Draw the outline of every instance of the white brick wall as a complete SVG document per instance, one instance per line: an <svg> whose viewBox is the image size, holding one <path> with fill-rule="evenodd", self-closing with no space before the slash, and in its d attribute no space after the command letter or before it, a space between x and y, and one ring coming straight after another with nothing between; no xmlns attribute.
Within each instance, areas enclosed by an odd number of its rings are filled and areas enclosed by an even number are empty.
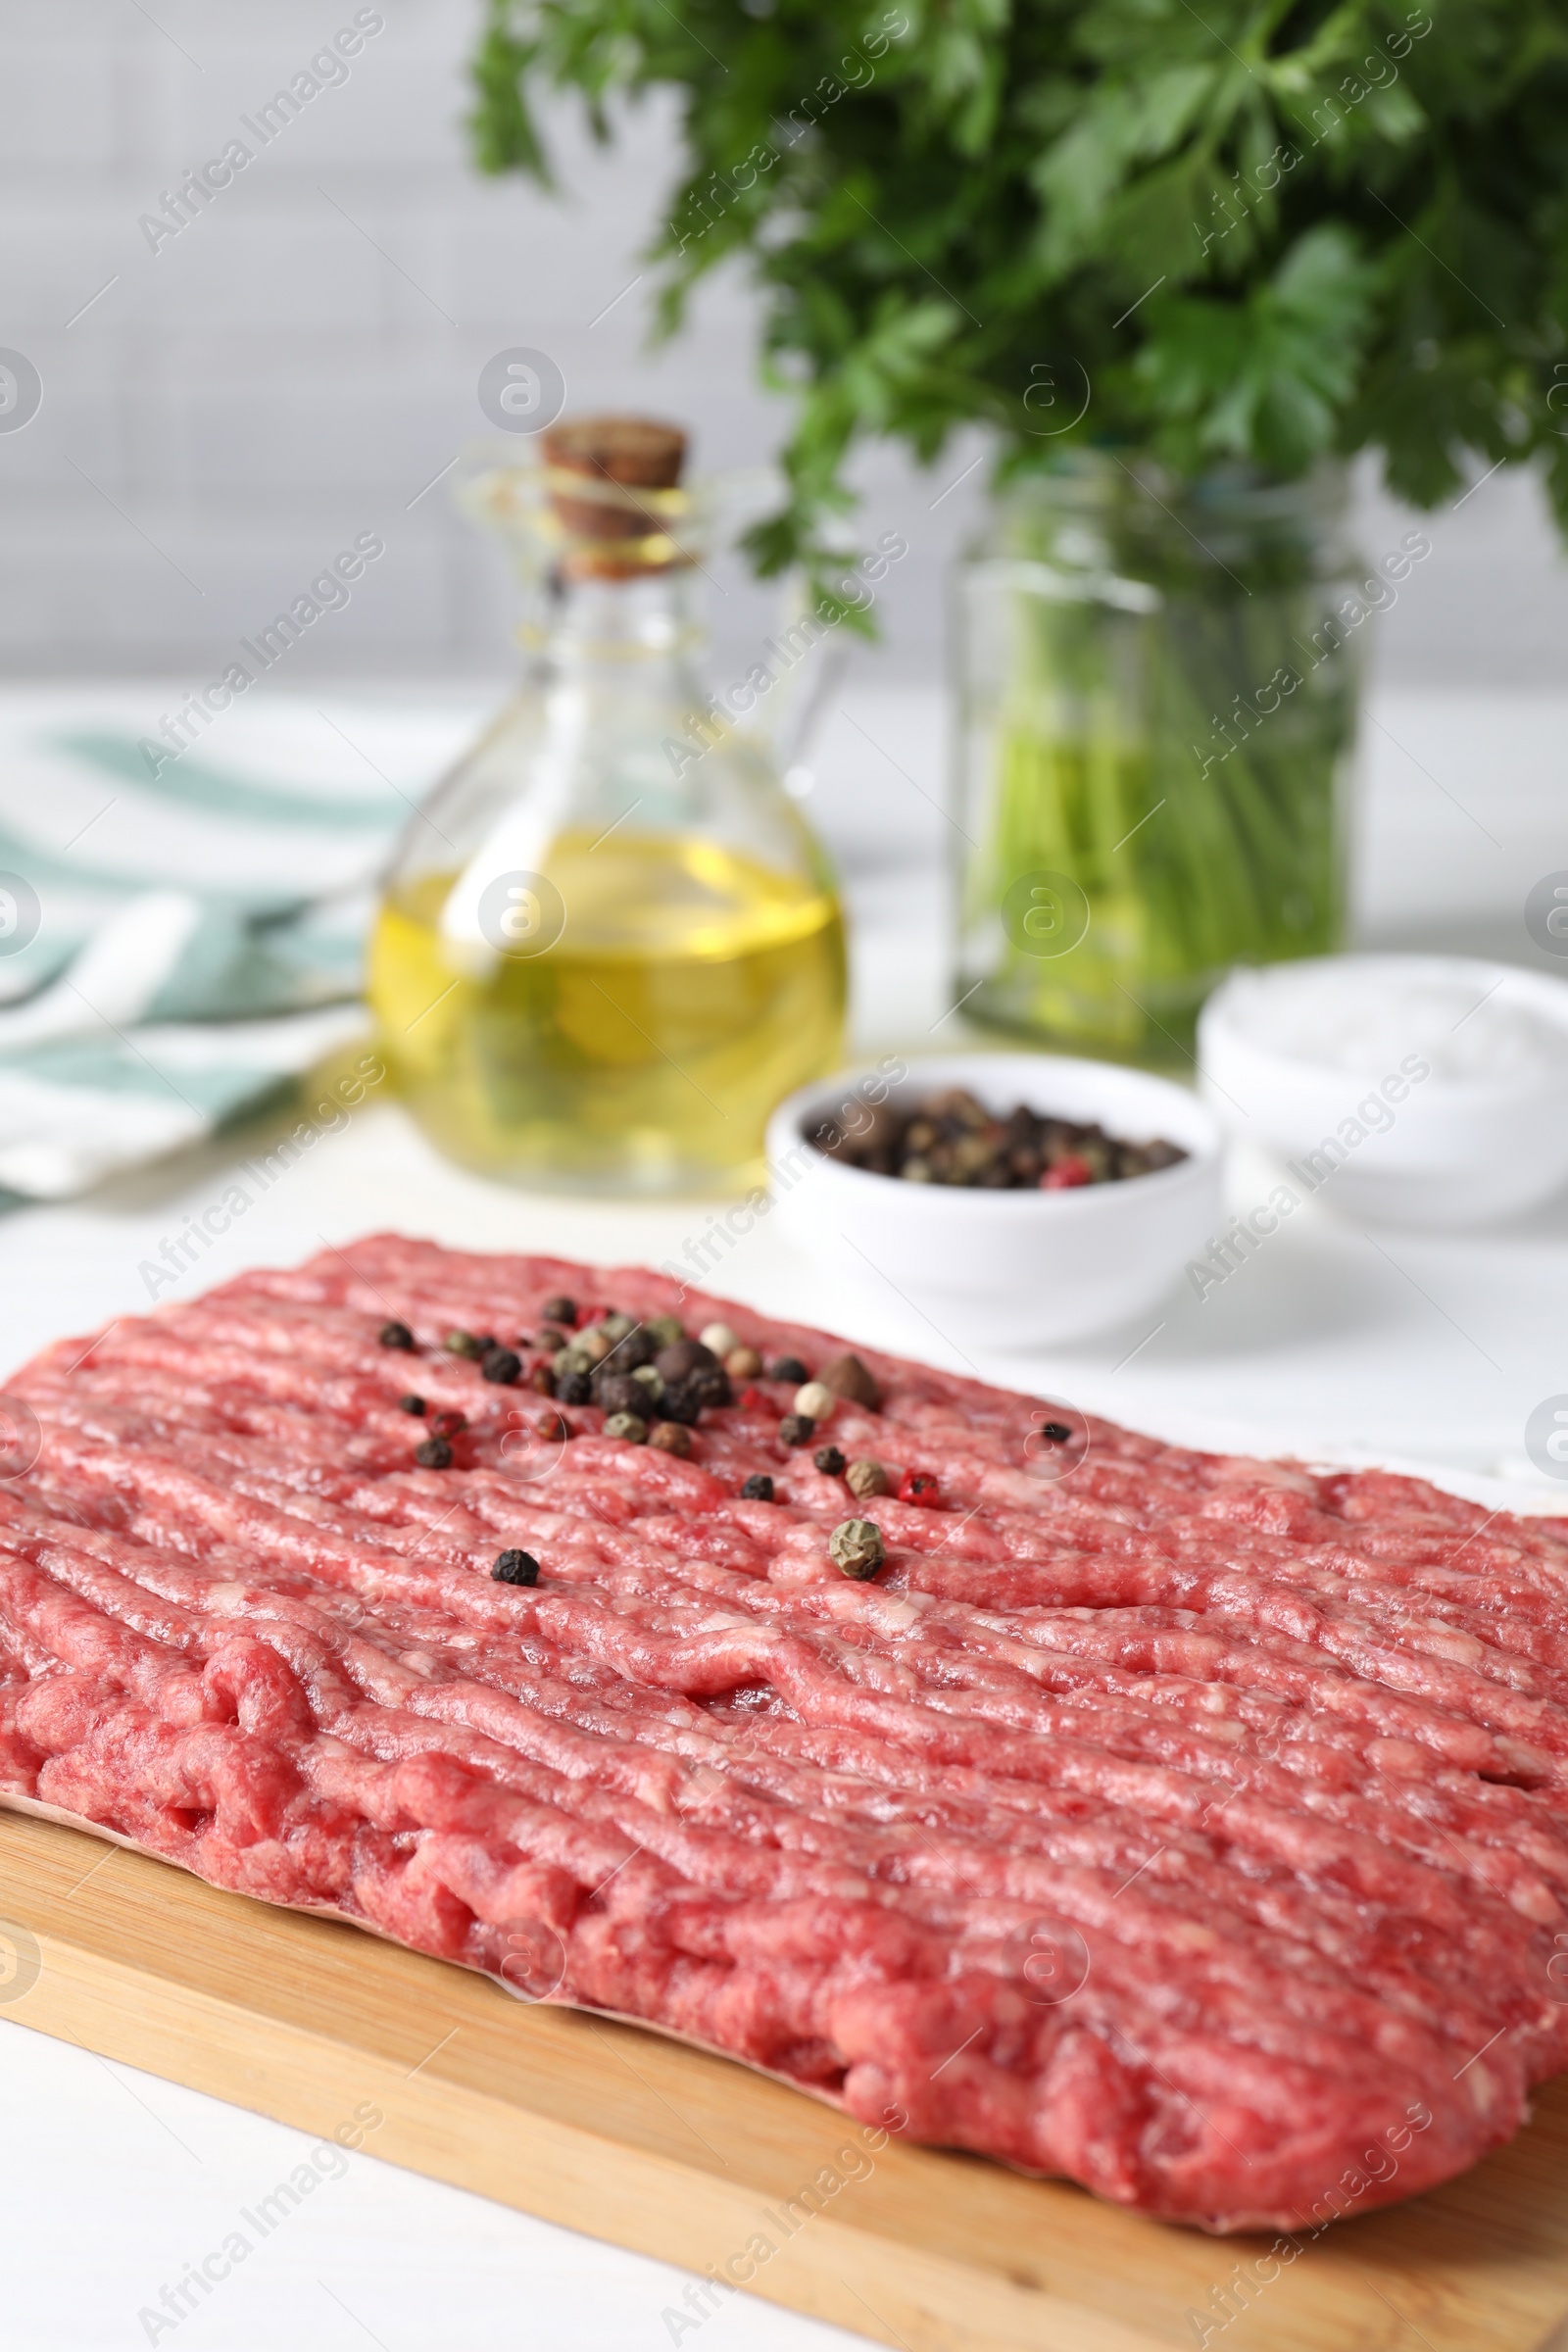
<svg viewBox="0 0 1568 2352"><path fill-rule="evenodd" d="M240 8L211 0L0 0L0 344L24 350L43 373L44 407L24 431L0 435L0 672L209 674L354 532L380 529L389 549L347 610L297 651L297 671L487 672L506 664L508 595L501 564L453 513L444 486L408 505L465 442L487 430L473 394L480 366L505 343L541 346L565 371L573 406L636 402L691 421L702 466L745 463L776 444L784 412L754 383L750 301L735 280L706 289L690 336L652 358L642 350L647 281L600 317L629 280L671 157L667 112L649 107L607 157L565 111L553 133L568 197L559 204L522 181L480 182L466 161L464 61L477 22L473 0L379 0L386 27L176 238L149 252L136 218L224 142L352 17L359 0L280 0ZM1568 577L1530 485L1498 477L1435 527L1436 553L1377 628L1384 673L1401 679L1560 681L1568 623ZM941 638L943 566L974 514L981 475L932 506L975 451L964 447L927 480L885 452L863 464L871 528L896 519L912 543L882 600L891 667L927 670ZM740 645L766 608L730 573L721 633ZM1371 501L1361 535L1374 554L1405 523Z"/></svg>

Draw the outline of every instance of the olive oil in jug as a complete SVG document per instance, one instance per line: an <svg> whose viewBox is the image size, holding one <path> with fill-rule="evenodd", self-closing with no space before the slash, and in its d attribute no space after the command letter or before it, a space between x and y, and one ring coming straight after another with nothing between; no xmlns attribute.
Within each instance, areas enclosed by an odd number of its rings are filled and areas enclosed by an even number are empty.
<svg viewBox="0 0 1568 2352"><path fill-rule="evenodd" d="M479 487L522 540L541 608L525 634L530 662L519 694L410 823L395 858L369 950L369 993L389 1068L414 1116L447 1155L501 1179L539 1188L642 1193L734 1189L758 1179L765 1116L785 1093L837 1065L842 1050L846 947L837 896L823 857L761 746L716 718L695 677L693 502L675 486L684 441L670 428L610 417L551 431L541 479L492 476Z"/></svg>

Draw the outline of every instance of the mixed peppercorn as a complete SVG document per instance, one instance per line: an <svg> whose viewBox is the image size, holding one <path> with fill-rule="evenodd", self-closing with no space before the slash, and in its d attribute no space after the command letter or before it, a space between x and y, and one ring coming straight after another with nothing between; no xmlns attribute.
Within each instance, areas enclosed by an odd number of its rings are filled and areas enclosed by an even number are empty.
<svg viewBox="0 0 1568 2352"><path fill-rule="evenodd" d="M540 1331L508 1344L493 1335L453 1329L439 1342L439 1352L473 1365L485 1381L511 1387L524 1378L526 1350L539 1356L526 1375L528 1388L564 1405L600 1407L605 1435L686 1457L703 1411L736 1402L750 1409L777 1406L753 1384L763 1379L793 1389L792 1405L777 1421L778 1443L788 1450L808 1447L843 1402L879 1410L882 1397L875 1377L856 1354L844 1353L812 1373L798 1357L782 1355L769 1364L724 1324L711 1324L693 1339L673 1315L642 1320L610 1308L580 1322L576 1302L559 1296L546 1301ZM837 1445L815 1444L810 1459L817 1474L842 1483L856 1500L896 1491L901 1501L934 1505L941 1500L936 1479L922 1472L892 1473L871 1458L850 1459ZM411 1392L398 1398L399 1408L423 1424L413 1458L419 1467L443 1471L454 1466L454 1442L469 1425L461 1410L430 1411L423 1396ZM851 1579L874 1577L887 1557L880 1530L867 1519L844 1519L828 1538L828 1556ZM499 1554L490 1575L498 1583L531 1588L541 1573L534 1555L514 1547ZM378 1332L382 1347L401 1353L420 1352L420 1344L407 1323L391 1319ZM539 1438L558 1443L576 1434L564 1413L541 1414L534 1426ZM760 1471L743 1480L741 1499L773 1503L775 1479Z"/></svg>
<svg viewBox="0 0 1568 2352"><path fill-rule="evenodd" d="M1102 1127L1038 1112L1020 1103L1005 1118L988 1109L966 1089L953 1089L926 1097L907 1109L890 1102L877 1106L860 1104L861 1123L854 1126L831 1116L805 1132L818 1151L867 1172L948 1187L1063 1190L1145 1175L1176 1164L1189 1156L1183 1149L1161 1138L1136 1144L1109 1136Z"/></svg>

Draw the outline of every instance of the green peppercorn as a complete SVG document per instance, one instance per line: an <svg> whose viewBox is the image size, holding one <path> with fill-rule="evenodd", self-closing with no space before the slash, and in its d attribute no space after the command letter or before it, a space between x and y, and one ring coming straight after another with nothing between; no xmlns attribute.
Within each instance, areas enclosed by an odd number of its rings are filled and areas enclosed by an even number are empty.
<svg viewBox="0 0 1568 2352"><path fill-rule="evenodd" d="M453 1330L445 1337L444 1348L449 1352L466 1360L478 1360L484 1352L484 1343L473 1334L461 1330Z"/></svg>
<svg viewBox="0 0 1568 2352"><path fill-rule="evenodd" d="M872 1521L849 1518L833 1530L828 1545L830 1557L846 1576L863 1582L873 1577L885 1561L885 1544L879 1528Z"/></svg>
<svg viewBox="0 0 1568 2352"><path fill-rule="evenodd" d="M648 1436L648 1422L641 1416L633 1412L619 1411L609 1415L604 1425L604 1435L638 1445L646 1443Z"/></svg>

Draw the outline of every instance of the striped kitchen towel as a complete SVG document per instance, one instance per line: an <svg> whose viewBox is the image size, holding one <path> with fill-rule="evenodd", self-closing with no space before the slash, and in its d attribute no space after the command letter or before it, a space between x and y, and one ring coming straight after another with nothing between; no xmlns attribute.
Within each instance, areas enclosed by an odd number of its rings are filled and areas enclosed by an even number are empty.
<svg viewBox="0 0 1568 2352"><path fill-rule="evenodd" d="M472 700L256 697L254 710L237 705L176 757L151 760L144 749L172 698L133 689L106 692L6 689L0 696L0 1198L61 1199L187 1145L292 1088L316 1063L365 1031L360 969L376 878L400 827L475 723Z"/></svg>

